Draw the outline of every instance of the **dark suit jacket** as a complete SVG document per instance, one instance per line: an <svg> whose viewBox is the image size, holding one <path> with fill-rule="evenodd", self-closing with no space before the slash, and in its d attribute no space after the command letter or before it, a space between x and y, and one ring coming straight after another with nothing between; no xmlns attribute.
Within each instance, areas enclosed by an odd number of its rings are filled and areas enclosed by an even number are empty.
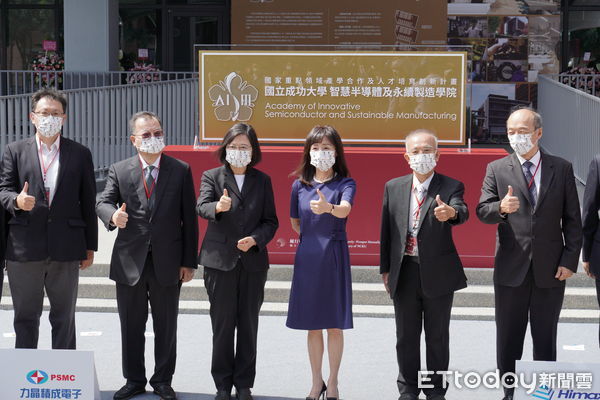
<svg viewBox="0 0 600 400"><path fill-rule="evenodd" d="M425 296L434 298L466 287L466 277L452 238L452 226L461 224L467 221L469 215L467 207L463 200L464 186L461 182L435 172L430 184L422 210L421 226L417 236L422 289ZM390 297L394 297L398 283L405 248L408 229L413 174L389 180L385 186L382 215L380 250L380 273L389 273L388 283L390 290ZM445 222L438 221L433 212L437 205L435 198L438 193L443 201L458 212L457 219Z"/></svg>
<svg viewBox="0 0 600 400"><path fill-rule="evenodd" d="M600 155L596 155L590 164L589 171L587 178L586 183L583 201L582 215L583 227L583 242L582 257L583 261L590 262L590 271L600 279L600 231L598 230L599 224L600 198Z"/></svg>
<svg viewBox="0 0 600 400"><path fill-rule="evenodd" d="M226 271L234 269L239 258L245 268L252 271L266 270L269 266L268 254L266 246L273 237L278 227L278 220L276 214L273 191L269 176L255 168L247 168L241 194L231 170L228 166L222 166L204 172L196 208L198 215L208 220L208 225L201 249L198 262L203 266ZM226 188L232 200L231 210L216 214L216 205ZM237 248L237 240L247 236L252 236L257 244L244 253Z"/></svg>
<svg viewBox="0 0 600 400"><path fill-rule="evenodd" d="M541 152L541 180L538 200L535 209L531 207L527 185L520 163L515 153L488 164L479 204L476 211L479 219L486 224L498 224L496 247L494 279L496 284L515 287L522 283L531 265L535 284L541 288L558 287L566 283L555 279L557 268L563 266L573 271L577 269L582 240L581 221L579 203L572 166L567 160ZM517 212L502 217L499 210L500 203L508 191L508 185L513 186L513 194L519 198L520 206Z"/></svg>
<svg viewBox="0 0 600 400"><path fill-rule="evenodd" d="M14 261L37 261L49 258L55 261L70 261L83 260L87 258L86 250L97 250L98 234L97 220L94 210L96 187L91 151L86 147L65 137L60 138L59 170L54 198L50 208L46 199L35 136L7 145L3 157L0 178L0 203L10 214L6 259ZM28 193L36 198L35 206L32 211L15 210L15 199L22 189L25 182L29 183Z"/></svg>
<svg viewBox="0 0 600 400"><path fill-rule="evenodd" d="M194 210L195 194L191 170L188 164L162 153L160 162L158 179L156 184L154 206L150 212L143 182L141 162L138 155L114 164L110 167L106 185L96 204L96 212L109 231L116 228L111 222L112 214L125 202L128 219L126 227L119 230L113 249L111 260L110 278L118 283L134 286L140 278L150 247L156 278L164 287L179 283L179 267L197 268L196 258L198 243L198 222Z"/></svg>

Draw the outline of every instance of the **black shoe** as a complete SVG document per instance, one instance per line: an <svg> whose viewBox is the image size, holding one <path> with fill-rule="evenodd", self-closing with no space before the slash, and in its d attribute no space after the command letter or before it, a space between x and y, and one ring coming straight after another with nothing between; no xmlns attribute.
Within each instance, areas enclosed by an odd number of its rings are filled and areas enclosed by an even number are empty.
<svg viewBox="0 0 600 400"><path fill-rule="evenodd" d="M398 400L418 400L418 395L411 393L405 393L401 394Z"/></svg>
<svg viewBox="0 0 600 400"><path fill-rule="evenodd" d="M248 388L243 388L241 389L236 389L236 398L240 400L254 400L250 389Z"/></svg>
<svg viewBox="0 0 600 400"><path fill-rule="evenodd" d="M155 385L153 393L157 395L162 399L160 400L177 400L176 394L172 387L170 385L166 384Z"/></svg>
<svg viewBox="0 0 600 400"><path fill-rule="evenodd" d="M505 395L507 396L503 397L503 400L513 400L513 395Z"/></svg>
<svg viewBox="0 0 600 400"><path fill-rule="evenodd" d="M316 398L308 397L306 397L306 400L314 400L325 399L325 393L327 389L325 382L324 383L323 381L321 390L319 394Z"/></svg>
<svg viewBox="0 0 600 400"><path fill-rule="evenodd" d="M434 394L426 397L427 400L446 400L445 396L441 394Z"/></svg>
<svg viewBox="0 0 600 400"><path fill-rule="evenodd" d="M218 390L215 397L215 400L231 400L231 397L230 392L223 390Z"/></svg>
<svg viewBox="0 0 600 400"><path fill-rule="evenodd" d="M131 383L126 383L123 387L116 392L113 397L114 400L127 400L137 395L145 393L146 391L144 386L138 385Z"/></svg>

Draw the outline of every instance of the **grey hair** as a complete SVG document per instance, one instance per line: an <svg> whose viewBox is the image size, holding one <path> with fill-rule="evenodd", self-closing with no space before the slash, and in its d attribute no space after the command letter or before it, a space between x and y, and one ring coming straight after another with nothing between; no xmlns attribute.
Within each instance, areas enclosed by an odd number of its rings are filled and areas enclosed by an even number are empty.
<svg viewBox="0 0 600 400"><path fill-rule="evenodd" d="M131 117L128 124L129 126L130 134L133 134L135 129L135 124L138 119L142 118L149 119L147 118L152 118L158 121L162 128L162 122L158 115L150 111L139 111L131 116Z"/></svg>
<svg viewBox="0 0 600 400"><path fill-rule="evenodd" d="M542 116L532 107L528 106L524 106L520 105L522 106L517 106L511 109L511 111L510 115L511 115L516 112L521 110L525 110L531 112L533 116L534 129L536 130L540 128L542 128L543 124Z"/></svg>
<svg viewBox="0 0 600 400"><path fill-rule="evenodd" d="M422 128L411 131L405 138L405 144L409 142L407 141L414 136L424 133L429 135L433 137L434 139L436 150L438 147L438 138L436 134L432 131L428 129L427 129Z"/></svg>

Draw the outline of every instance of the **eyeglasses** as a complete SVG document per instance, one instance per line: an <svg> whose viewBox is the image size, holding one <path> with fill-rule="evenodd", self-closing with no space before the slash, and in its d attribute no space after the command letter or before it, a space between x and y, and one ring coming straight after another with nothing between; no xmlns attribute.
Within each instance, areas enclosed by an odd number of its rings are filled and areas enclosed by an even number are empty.
<svg viewBox="0 0 600 400"><path fill-rule="evenodd" d="M226 149L231 150L250 151L252 147L243 145L242 146L228 145L226 148Z"/></svg>
<svg viewBox="0 0 600 400"><path fill-rule="evenodd" d="M516 131L508 130L508 135L521 134L532 134L536 131L523 130L520 130Z"/></svg>
<svg viewBox="0 0 600 400"><path fill-rule="evenodd" d="M164 133L162 130L158 130L160 131L150 132L145 132L141 134L135 134L132 136L140 137L143 139L148 139L153 136L156 138L160 138L163 137Z"/></svg>
<svg viewBox="0 0 600 400"><path fill-rule="evenodd" d="M60 117L64 116L64 113L58 112L51 112L53 113L45 112L32 112L35 114L41 117L50 117L48 116L56 117Z"/></svg>

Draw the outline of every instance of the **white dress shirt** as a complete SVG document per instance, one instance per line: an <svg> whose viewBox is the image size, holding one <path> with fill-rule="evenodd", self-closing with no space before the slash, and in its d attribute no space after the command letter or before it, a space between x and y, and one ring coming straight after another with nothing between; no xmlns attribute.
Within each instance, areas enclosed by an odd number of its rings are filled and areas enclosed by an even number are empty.
<svg viewBox="0 0 600 400"><path fill-rule="evenodd" d="M541 168L541 154L539 149L536 154L529 160L533 165L529 168L532 175L534 175L534 181L536 188L536 193L537 191L536 197L539 198L540 189L541 183L541 177L542 173ZM521 165L521 169L523 170L523 165L527 160L518 154L517 156ZM526 182L527 186L530 182ZM537 169L537 174L536 172Z"/></svg>
<svg viewBox="0 0 600 400"><path fill-rule="evenodd" d="M427 191L435 173L421 183L413 173L413 180L410 201L410 208L408 229L407 242L409 241L411 236L415 238L414 245L414 252L405 251L406 255L418 256L418 247L416 242L416 238L420 228L420 220L425 211L424 209L419 210L418 198L422 200L421 207L423 205L427 196Z"/></svg>
<svg viewBox="0 0 600 400"><path fill-rule="evenodd" d="M44 189L47 194L49 204L51 204L55 193L60 163L60 134L50 147L49 147L40 140L37 136L36 141L41 171L44 185Z"/></svg>
<svg viewBox="0 0 600 400"><path fill-rule="evenodd" d="M245 178L245 174L234 174L235 179L239 190L240 192L241 193Z"/></svg>

